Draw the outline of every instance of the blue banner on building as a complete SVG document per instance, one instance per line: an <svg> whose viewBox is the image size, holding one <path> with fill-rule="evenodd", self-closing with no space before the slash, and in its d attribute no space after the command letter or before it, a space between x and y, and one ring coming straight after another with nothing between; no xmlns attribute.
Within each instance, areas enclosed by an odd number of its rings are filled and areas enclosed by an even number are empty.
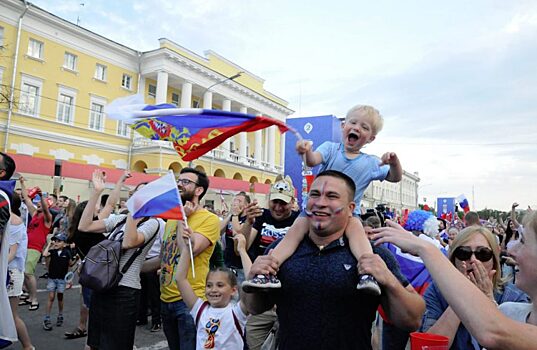
<svg viewBox="0 0 537 350"><path fill-rule="evenodd" d="M341 121L331 114L326 116L322 116L295 118L286 119L286 123L297 130L301 134L304 139L312 141L314 150L326 141L341 142ZM302 173L302 160L295 150L297 139L293 134L287 132L285 144L285 167L284 172L292 178L293 184L298 192L297 200L300 207L302 207L302 194L304 185L303 183L304 177ZM313 176L318 173L319 165L312 170Z"/></svg>

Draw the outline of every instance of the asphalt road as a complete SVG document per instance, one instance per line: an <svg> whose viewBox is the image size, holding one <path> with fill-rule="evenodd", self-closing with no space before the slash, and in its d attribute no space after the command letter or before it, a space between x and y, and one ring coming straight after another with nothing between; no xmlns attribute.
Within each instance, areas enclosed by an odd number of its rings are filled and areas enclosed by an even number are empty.
<svg viewBox="0 0 537 350"><path fill-rule="evenodd" d="M52 309L51 316L53 327L53 331L45 331L42 324L45 313L47 300L46 284L47 280L42 278L38 278L38 299L40 306L38 310L34 311L29 311L27 306L19 306L19 314L26 324L33 344L37 350L59 349L72 350L83 350L86 341L86 337L70 340L64 339L64 332L73 330L77 327L79 319L80 291L80 286L75 279L75 285L64 293L64 324L60 327L55 327L56 317L58 313L57 300L55 302ZM135 349L140 350L160 350L168 349L165 337L162 331L151 333L148 326L138 326L136 331L135 344ZM22 349L22 345L18 342L11 346L4 349L10 350ZM36 276L41 276L44 272L44 266L39 264L36 272Z"/></svg>

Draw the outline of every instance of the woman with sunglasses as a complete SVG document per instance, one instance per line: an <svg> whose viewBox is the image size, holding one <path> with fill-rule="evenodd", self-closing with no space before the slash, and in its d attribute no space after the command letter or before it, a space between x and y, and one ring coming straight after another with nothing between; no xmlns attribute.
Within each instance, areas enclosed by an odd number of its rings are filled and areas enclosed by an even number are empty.
<svg viewBox="0 0 537 350"><path fill-rule="evenodd" d="M480 226L470 226L459 233L451 244L448 257L452 264L477 287L488 298L493 302L499 304L507 301L528 302L527 296L512 284L503 282L501 278L501 272L499 256L500 249L494 236L488 229ZM454 350L463 349L481 349L480 345L468 332L441 293L437 285L433 282L424 294L424 298L426 302L426 311L423 318L421 331L447 336L450 341L450 349Z"/></svg>
<svg viewBox="0 0 537 350"><path fill-rule="evenodd" d="M392 243L399 247L404 251L421 257L435 281L436 285L449 304L464 325L480 344L488 349L535 350L537 342L537 303L530 304L524 303L505 303L498 308L471 280L462 274L433 246L422 240L418 239L395 223L387 222L388 226L374 230L375 244ZM537 212L530 212L524 220L525 229L520 241L511 252L519 267L519 278L516 283L518 287L529 295L532 300L537 300L537 269L535 268L537 260ZM470 265L478 266L478 263L470 261ZM472 251L477 250L473 246Z"/></svg>

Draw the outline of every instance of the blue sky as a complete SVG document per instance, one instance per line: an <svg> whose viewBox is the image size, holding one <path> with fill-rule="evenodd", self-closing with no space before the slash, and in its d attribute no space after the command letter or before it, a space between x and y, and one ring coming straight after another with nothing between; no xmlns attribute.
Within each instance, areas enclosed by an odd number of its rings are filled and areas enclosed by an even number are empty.
<svg viewBox="0 0 537 350"><path fill-rule="evenodd" d="M387 151L396 151L407 171L418 171L421 178L420 203L425 196L431 205L434 197L455 196L464 193L479 210L485 207L507 210L515 200L523 207L537 203L537 136L537 2L488 0L460 1L357 1L161 0L145 1L63 0L37 0L32 3L74 23L80 16L80 25L130 47L143 51L158 48L158 38L166 37L201 55L210 49L265 79L265 88L288 101L296 116L333 114L341 117L354 104L371 104L380 110L385 119L385 128L365 151L379 155Z"/></svg>

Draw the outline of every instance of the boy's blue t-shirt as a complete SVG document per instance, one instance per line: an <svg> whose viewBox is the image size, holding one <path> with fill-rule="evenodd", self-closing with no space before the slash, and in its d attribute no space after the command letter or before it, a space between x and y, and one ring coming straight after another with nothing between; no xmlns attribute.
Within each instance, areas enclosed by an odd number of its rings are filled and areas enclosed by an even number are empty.
<svg viewBox="0 0 537 350"><path fill-rule="evenodd" d="M320 145L316 151L322 155L323 160L321 164L320 172L327 170L336 170L344 173L353 179L356 186L356 190L354 200L358 209L359 208L362 197L369 184L375 180L384 180L389 172L389 165L384 165L380 166L380 158L372 155L361 153L354 159L350 159L346 157L343 143L336 143L328 141Z"/></svg>

